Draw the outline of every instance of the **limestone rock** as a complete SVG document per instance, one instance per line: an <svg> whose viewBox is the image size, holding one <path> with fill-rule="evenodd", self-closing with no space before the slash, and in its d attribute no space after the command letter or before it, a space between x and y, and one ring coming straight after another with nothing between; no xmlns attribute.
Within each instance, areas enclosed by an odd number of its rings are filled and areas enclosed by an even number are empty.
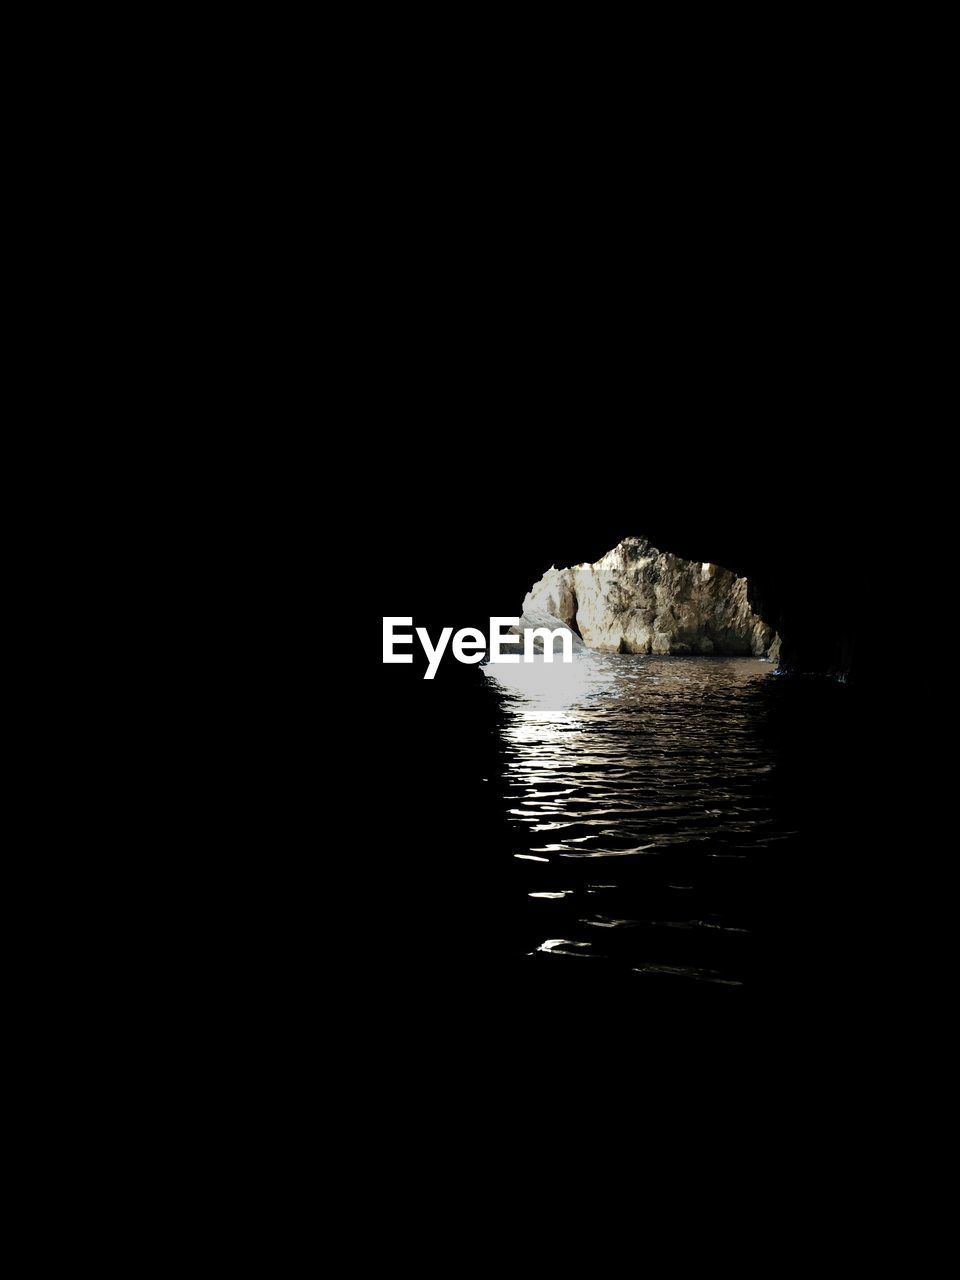
<svg viewBox="0 0 960 1280"><path fill-rule="evenodd" d="M560 630L571 633L573 652L582 651L585 646L580 636L558 617L541 608L524 609L518 626L509 628L509 633L519 636L516 645L504 643L501 650L506 653L524 653L523 632L529 628L546 628L551 631ZM538 654L544 653L544 641L542 636L536 636L533 642L533 651ZM556 654L560 654L560 643L555 641L553 646Z"/></svg>
<svg viewBox="0 0 960 1280"><path fill-rule="evenodd" d="M748 581L717 565L691 562L657 549L646 538L626 538L594 564L582 564L563 569L551 568L524 599L524 618L546 616L569 626L589 649L623 653L765 655L778 639L772 627L753 612L748 600ZM521 620L521 625L549 625Z"/></svg>

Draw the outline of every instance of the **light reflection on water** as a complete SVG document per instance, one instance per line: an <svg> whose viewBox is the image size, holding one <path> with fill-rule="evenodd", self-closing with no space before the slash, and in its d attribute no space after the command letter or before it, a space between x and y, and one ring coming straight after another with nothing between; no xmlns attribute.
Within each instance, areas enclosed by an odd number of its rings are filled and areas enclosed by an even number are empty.
<svg viewBox="0 0 960 1280"><path fill-rule="evenodd" d="M679 658L585 652L566 665L561 662L487 666L483 674L500 693L505 711L503 799L514 838L515 864L529 912L526 937L531 963L562 964L565 957L589 958L639 975L737 985L748 970L751 917L750 877L755 860L792 835L772 801L770 783L775 758L765 727L771 665L749 658Z"/></svg>

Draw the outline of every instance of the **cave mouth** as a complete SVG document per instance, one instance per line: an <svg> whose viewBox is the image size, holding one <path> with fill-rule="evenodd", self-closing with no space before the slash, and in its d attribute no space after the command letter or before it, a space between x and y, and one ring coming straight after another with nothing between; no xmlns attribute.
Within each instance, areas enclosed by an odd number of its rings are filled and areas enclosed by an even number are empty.
<svg viewBox="0 0 960 1280"><path fill-rule="evenodd" d="M582 563L563 568L552 567L529 589L523 603L521 627L541 625L546 621L569 629L586 648L602 652L628 654L745 656L777 660L779 652L778 632L753 608L749 580L713 562L693 561L655 547L646 537L626 537L593 563Z"/></svg>

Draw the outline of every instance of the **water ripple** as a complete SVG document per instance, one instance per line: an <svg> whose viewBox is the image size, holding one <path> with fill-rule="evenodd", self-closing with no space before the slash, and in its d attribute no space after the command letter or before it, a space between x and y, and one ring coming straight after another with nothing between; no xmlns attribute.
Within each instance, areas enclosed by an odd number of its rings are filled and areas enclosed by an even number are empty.
<svg viewBox="0 0 960 1280"><path fill-rule="evenodd" d="M530 914L526 954L565 963L571 958L603 959L638 979L652 975L739 986L748 966L751 925L745 878L755 860L768 857L795 834L779 815L773 792L775 754L765 727L770 666L752 659L668 658L586 653L570 664L486 667L485 674L502 699L504 763L499 782L515 844L514 859ZM616 883L596 883L596 860L609 860L615 867Z"/></svg>

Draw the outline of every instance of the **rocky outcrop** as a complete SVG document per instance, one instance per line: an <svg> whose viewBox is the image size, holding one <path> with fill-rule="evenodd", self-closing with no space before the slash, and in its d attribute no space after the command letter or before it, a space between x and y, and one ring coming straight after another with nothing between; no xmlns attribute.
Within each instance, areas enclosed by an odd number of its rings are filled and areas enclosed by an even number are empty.
<svg viewBox="0 0 960 1280"><path fill-rule="evenodd" d="M580 636L558 617L533 606L530 610L525 609L518 626L509 628L508 634L518 635L517 644L504 643L500 646L504 653L523 653L525 643L524 636L525 630L545 628L552 632L558 630L571 633L571 646L573 652L581 651L586 647ZM540 654L544 653L544 640L542 636L535 636L533 640L533 653ZM555 640L553 646L555 652L559 652L560 646Z"/></svg>
<svg viewBox="0 0 960 1280"><path fill-rule="evenodd" d="M527 594L523 608L525 618L546 616L570 627L589 649L625 653L767 655L774 645L777 653L780 641L772 627L753 611L748 599L748 580L714 564L692 562L657 549L646 538L632 537L625 539L596 562L563 569L551 568ZM521 625L547 625L540 621Z"/></svg>

